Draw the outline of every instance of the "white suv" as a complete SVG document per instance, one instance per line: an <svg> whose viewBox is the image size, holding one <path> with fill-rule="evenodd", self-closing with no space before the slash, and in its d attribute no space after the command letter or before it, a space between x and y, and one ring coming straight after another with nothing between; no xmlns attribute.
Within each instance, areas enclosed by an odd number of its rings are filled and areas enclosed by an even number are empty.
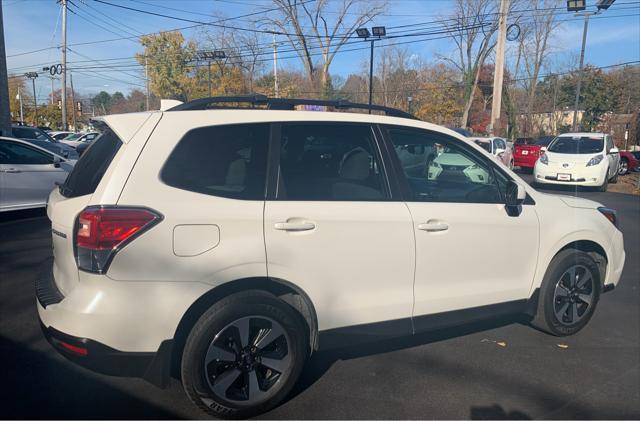
<svg viewBox="0 0 640 421"><path fill-rule="evenodd" d="M176 375L193 402L208 413L224 417L246 417L272 408L286 397L301 373L305 359L318 349L379 338L401 336L512 313L529 313L535 326L555 335L570 335L583 328L592 316L601 293L613 288L621 276L625 254L615 212L589 200L538 193L478 146L449 129L403 117L401 112L375 107L395 116L285 110L310 101L256 99L252 103L271 109L208 109L208 100L194 101L166 111L106 116L99 124L103 132L77 163L64 185L50 193L47 212L52 224L54 262L36 284L39 315L45 335L54 347L71 360L105 374L142 377L160 386ZM505 258L496 266L494 256L498 248Z"/></svg>
<svg viewBox="0 0 640 421"><path fill-rule="evenodd" d="M566 133L555 138L536 162L534 169L534 179L537 184L568 184L576 186L583 186L596 187L601 191L606 191L609 181L617 183L620 157L618 149L614 145L610 135L602 133Z"/></svg>

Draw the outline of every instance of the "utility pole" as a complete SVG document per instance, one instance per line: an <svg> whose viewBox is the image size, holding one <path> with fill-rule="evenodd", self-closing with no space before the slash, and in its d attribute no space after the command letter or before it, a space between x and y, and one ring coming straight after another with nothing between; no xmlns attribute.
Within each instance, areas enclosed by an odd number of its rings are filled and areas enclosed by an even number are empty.
<svg viewBox="0 0 640 421"><path fill-rule="evenodd" d="M34 110L34 126L37 126L37 100L36 93L35 80L38 76L38 72L28 72L24 74L24 76L32 81L33 90Z"/></svg>
<svg viewBox="0 0 640 421"><path fill-rule="evenodd" d="M581 87L583 76L583 70L585 49L590 13L584 13L584 23L582 41L581 51L580 55L579 72L577 83L573 117L572 126L572 131L575 132L577 131L577 116L579 105L581 91Z"/></svg>
<svg viewBox="0 0 640 421"><path fill-rule="evenodd" d="M68 131L67 114L67 98L66 85L67 62L66 58L67 48L67 0L60 0L62 8L62 72L61 76L62 82L61 103L62 109L62 127L64 131Z"/></svg>
<svg viewBox="0 0 640 421"><path fill-rule="evenodd" d="M51 81L51 90L50 105L54 105L54 80L57 79L53 76L48 76Z"/></svg>
<svg viewBox="0 0 640 421"><path fill-rule="evenodd" d="M273 34L273 62L274 84L274 88L275 98L279 98L278 74L277 71L277 47L275 35L275 31Z"/></svg>
<svg viewBox="0 0 640 421"><path fill-rule="evenodd" d="M369 97L368 99L369 109L368 111L370 115L372 110L371 110L373 90L373 78L374 56L374 39L371 39L370 44L370 58L369 81Z"/></svg>
<svg viewBox="0 0 640 421"><path fill-rule="evenodd" d="M146 97L146 110L149 111L150 107L149 102L150 104L149 93L149 86L148 65L148 61L146 53L145 56L145 77Z"/></svg>
<svg viewBox="0 0 640 421"><path fill-rule="evenodd" d="M72 118L74 131L78 131L76 120L76 107L74 91L73 84L72 74L70 73L71 96L72 102Z"/></svg>
<svg viewBox="0 0 640 421"><path fill-rule="evenodd" d="M20 87L18 87L18 91L17 98L19 100L20 112L20 123L23 124L24 124L24 120L23 107L22 97L20 89Z"/></svg>
<svg viewBox="0 0 640 421"><path fill-rule="evenodd" d="M6 62L6 56L4 38L4 36L2 8L0 4L0 136L12 136L11 123L11 118L9 101L8 82L8 78Z"/></svg>
<svg viewBox="0 0 640 421"><path fill-rule="evenodd" d="M496 50L496 56L494 70L494 77L492 101L492 107L490 127L491 127L490 133L495 134L496 125L500 125L501 104L503 87L504 66L505 54L505 46L507 26L507 17L509 5L509 0L501 0L500 6L499 29Z"/></svg>
<svg viewBox="0 0 640 421"><path fill-rule="evenodd" d="M211 97L212 95L212 90L211 71L211 60L209 60L207 61L208 65L208 96Z"/></svg>
<svg viewBox="0 0 640 421"><path fill-rule="evenodd" d="M557 123L556 110L558 85L558 81L559 79L558 75L554 75L554 92L553 97L552 118L552 126L553 133L554 135L557 131Z"/></svg>

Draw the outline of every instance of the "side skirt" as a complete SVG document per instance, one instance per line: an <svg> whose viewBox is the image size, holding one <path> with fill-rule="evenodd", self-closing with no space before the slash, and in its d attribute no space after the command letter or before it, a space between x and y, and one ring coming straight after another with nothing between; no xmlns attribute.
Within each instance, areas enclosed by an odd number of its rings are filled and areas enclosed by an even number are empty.
<svg viewBox="0 0 640 421"><path fill-rule="evenodd" d="M319 331L319 350L325 350L353 346L395 338L409 336L420 333L450 328L510 316L527 313L529 300L525 299L471 308L414 317L374 323L351 326Z"/></svg>

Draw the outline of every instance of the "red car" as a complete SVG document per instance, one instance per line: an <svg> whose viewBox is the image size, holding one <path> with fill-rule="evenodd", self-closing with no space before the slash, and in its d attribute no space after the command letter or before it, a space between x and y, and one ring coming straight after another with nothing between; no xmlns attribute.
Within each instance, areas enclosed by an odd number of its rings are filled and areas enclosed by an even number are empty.
<svg viewBox="0 0 640 421"><path fill-rule="evenodd" d="M620 151L619 154L620 154L619 175L625 175L630 171L634 171L640 168L639 167L640 163L636 157L636 153L625 151Z"/></svg>
<svg viewBox="0 0 640 421"><path fill-rule="evenodd" d="M516 139L514 150L514 166L522 168L533 169L537 160L541 154L541 148L548 146L551 141L556 137L552 136L544 136L534 140L531 138L520 138Z"/></svg>

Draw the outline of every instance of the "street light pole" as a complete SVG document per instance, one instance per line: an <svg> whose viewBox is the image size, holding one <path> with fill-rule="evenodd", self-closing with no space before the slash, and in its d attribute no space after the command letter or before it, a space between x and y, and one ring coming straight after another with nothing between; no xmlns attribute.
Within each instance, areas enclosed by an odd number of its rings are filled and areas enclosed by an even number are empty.
<svg viewBox="0 0 640 421"><path fill-rule="evenodd" d="M34 108L34 126L37 126L37 100L36 93L35 80L38 76L38 72L28 72L24 74L24 76L32 81L33 92Z"/></svg>
<svg viewBox="0 0 640 421"><path fill-rule="evenodd" d="M584 13L584 22L581 51L579 66L579 71L576 90L576 95L575 99L573 116L572 129L574 133L577 129L577 116L579 105L581 91L581 87L583 75L583 71L585 48L588 28L588 24L590 15L596 13Z"/></svg>
<svg viewBox="0 0 640 421"><path fill-rule="evenodd" d="M66 82L67 62L66 58L67 48L67 0L61 0L62 12L62 72L61 76L62 82L61 103L62 109L62 128L65 132L68 130L67 115L67 101Z"/></svg>
<svg viewBox="0 0 640 421"><path fill-rule="evenodd" d="M370 59L369 80L369 99L368 103L369 107L369 114L371 114L372 99L373 89L373 71L374 49L374 39L371 39L370 44L371 42L370 55Z"/></svg>
<svg viewBox="0 0 640 421"><path fill-rule="evenodd" d="M208 96L210 97L212 96L212 92L211 73L211 60L209 60L207 61L208 65Z"/></svg>
<svg viewBox="0 0 640 421"><path fill-rule="evenodd" d="M19 100L20 110L20 121L23 126L24 123L23 106L22 97L20 89L20 87L18 87L18 91L17 98Z"/></svg>

